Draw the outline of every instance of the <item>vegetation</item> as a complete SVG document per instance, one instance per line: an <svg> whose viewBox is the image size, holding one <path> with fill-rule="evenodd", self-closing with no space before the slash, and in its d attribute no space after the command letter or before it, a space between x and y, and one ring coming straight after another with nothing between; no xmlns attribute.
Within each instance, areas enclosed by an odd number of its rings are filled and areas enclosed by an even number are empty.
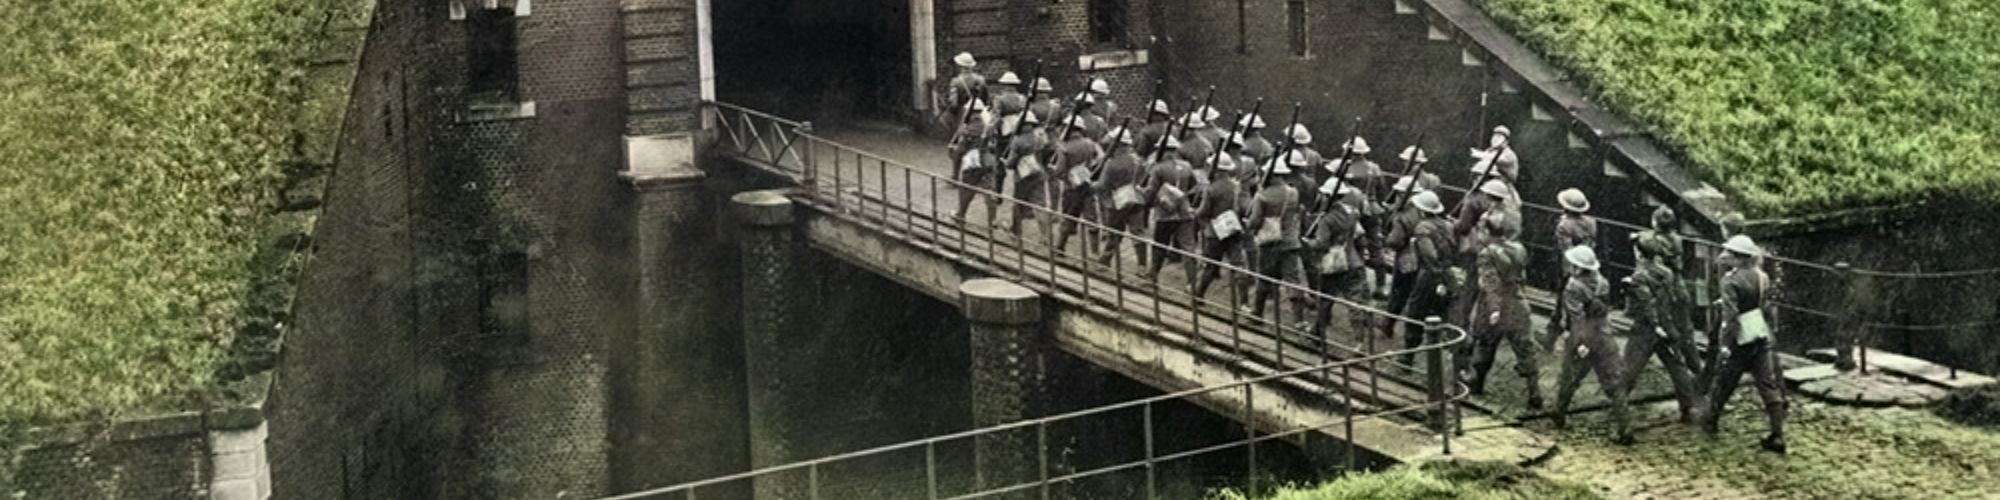
<svg viewBox="0 0 2000 500"><path fill-rule="evenodd" d="M1546 479L1515 465L1490 462L1454 462L1428 462L1420 466L1400 466L1384 472L1349 475L1322 485L1304 488L1286 487L1259 498L1265 500L1347 500L1351 499L1392 500L1593 500L1600 498L1585 486ZM1213 496L1216 500L1246 500L1253 498L1237 491L1225 491Z"/></svg>
<svg viewBox="0 0 2000 500"><path fill-rule="evenodd" d="M1683 150L1698 173L1734 195L1740 207L1756 216L1790 216L1849 207L1913 203L1939 195L1993 203L2000 189L2000 98L2000 4L1982 0L1772 0L1744 2L1669 0L1481 0L1485 7L1531 45L1584 76L1602 96Z"/></svg>
<svg viewBox="0 0 2000 500"><path fill-rule="evenodd" d="M251 322L245 306L264 267L253 264L272 217L287 164L326 160L344 101L347 81L309 78L313 56L329 51L328 23L360 24L370 4L364 0L66 0L6 2L0 22L0 124L0 269L0 403L0 426L48 423L191 405L215 382L235 333Z"/></svg>
<svg viewBox="0 0 2000 500"><path fill-rule="evenodd" d="M2000 429L2000 384L1990 384L1973 388L1956 390L1945 399L1935 410L1939 416L1951 421L1966 425Z"/></svg>

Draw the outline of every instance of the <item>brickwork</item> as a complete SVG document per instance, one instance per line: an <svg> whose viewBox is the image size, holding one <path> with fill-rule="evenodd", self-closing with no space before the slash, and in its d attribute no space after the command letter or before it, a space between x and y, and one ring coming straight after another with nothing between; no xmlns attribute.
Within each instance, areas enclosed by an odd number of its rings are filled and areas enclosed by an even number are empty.
<svg viewBox="0 0 2000 500"><path fill-rule="evenodd" d="M1091 35L1088 2L1002 2L990 0L937 0L939 79L948 79L957 72L950 58L960 52L970 52L980 60L979 71L993 79L1003 72L1020 68L1020 77L1028 79L1032 70L1024 68L1038 59L1049 65L1044 76L1054 83L1059 94L1068 95L1081 89L1084 68L1077 65L1078 55L1116 50L1153 48L1154 27L1160 0L1132 0L1128 2L1127 35L1122 41L1099 42ZM1113 98L1124 110L1139 109L1152 97L1157 64L1095 70L1090 76L1103 78L1113 86Z"/></svg>
<svg viewBox="0 0 2000 500"><path fill-rule="evenodd" d="M207 500L209 490L209 451L197 416L188 415L128 421L113 428L111 432L80 439L67 439L21 451L13 465L11 481L0 482L0 495L29 499L75 499L82 500L140 498Z"/></svg>
<svg viewBox="0 0 2000 500"><path fill-rule="evenodd" d="M998 280L969 280L961 289L971 345L971 402L974 427L983 428L1019 421L1046 413L1044 359L1053 346L1042 319L1040 296L1018 285ZM1020 432L1002 432L976 440L976 469L982 488L994 488L1029 482L1038 477L1039 449L1043 437L1024 429ZM1011 498L1029 498L1023 492Z"/></svg>
<svg viewBox="0 0 2000 500"><path fill-rule="evenodd" d="M625 71L623 84L627 94L627 114L625 128L626 135L648 135L695 130L700 93L696 10L693 0L624 1L620 23Z"/></svg>

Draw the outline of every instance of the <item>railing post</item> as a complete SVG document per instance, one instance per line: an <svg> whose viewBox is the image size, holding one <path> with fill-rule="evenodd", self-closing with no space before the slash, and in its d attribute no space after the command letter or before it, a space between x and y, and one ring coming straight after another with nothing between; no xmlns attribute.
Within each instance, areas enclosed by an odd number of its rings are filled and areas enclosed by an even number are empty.
<svg viewBox="0 0 2000 500"><path fill-rule="evenodd" d="M1146 499L1151 500L1157 498L1157 489L1156 485L1157 473L1155 459L1156 454L1153 419L1153 404L1149 401L1143 405L1144 419L1144 425L1145 467L1147 478L1146 490L1147 494Z"/></svg>
<svg viewBox="0 0 2000 500"><path fill-rule="evenodd" d="M1438 345L1443 336L1442 319L1436 316L1425 317L1424 336L1425 344L1429 346L1426 353L1427 367L1427 385L1430 401L1434 405L1429 419L1433 428L1441 437L1445 454L1450 454L1449 399L1447 392L1449 372L1445 349Z"/></svg>
<svg viewBox="0 0 2000 500"><path fill-rule="evenodd" d="M935 441L926 442L926 465L928 500L937 500L939 493L936 460L936 450Z"/></svg>
<svg viewBox="0 0 2000 500"><path fill-rule="evenodd" d="M1867 292L1856 287L1862 286L1850 264L1844 261L1833 264L1847 298L1845 307L1841 307L1835 312L1839 315L1836 325L1836 331L1835 365L1838 369L1848 363L1855 363L1861 374L1867 374L1866 353L1867 349L1863 339L1869 327L1863 323L1857 313Z"/></svg>

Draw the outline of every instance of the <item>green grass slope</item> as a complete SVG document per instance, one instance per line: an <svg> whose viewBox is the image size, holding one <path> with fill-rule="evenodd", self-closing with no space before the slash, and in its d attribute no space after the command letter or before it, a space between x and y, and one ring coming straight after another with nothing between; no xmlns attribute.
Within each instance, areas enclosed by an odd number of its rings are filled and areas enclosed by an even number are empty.
<svg viewBox="0 0 2000 500"><path fill-rule="evenodd" d="M0 0L0 125L0 368L0 424L36 424L188 406L209 386L243 317L241 303L254 274L250 265L260 224L269 216L282 161L295 157L291 136L304 136L317 148L331 143L345 96L345 80L332 86L307 78L311 56L325 48L328 20L351 22L366 15L366 0Z"/></svg>
<svg viewBox="0 0 2000 500"><path fill-rule="evenodd" d="M1421 465L1402 465L1383 472L1351 474L1317 486L1305 487L1283 487L1262 496L1250 496L1237 491L1224 491L1210 496L1211 500L1550 500L1599 500L1599 496L1583 485L1546 479L1515 465L1487 462L1434 462Z"/></svg>
<svg viewBox="0 0 2000 500"><path fill-rule="evenodd" d="M1599 95L1685 151L1698 174L1734 195L1740 207L1754 216L1792 216L1854 207L1901 204L1939 197L1968 199L1988 204L2000 197L2000 97L2000 6L1986 0L1794 0L1724 1L1680 0L1477 0L1528 44L1584 77Z"/></svg>

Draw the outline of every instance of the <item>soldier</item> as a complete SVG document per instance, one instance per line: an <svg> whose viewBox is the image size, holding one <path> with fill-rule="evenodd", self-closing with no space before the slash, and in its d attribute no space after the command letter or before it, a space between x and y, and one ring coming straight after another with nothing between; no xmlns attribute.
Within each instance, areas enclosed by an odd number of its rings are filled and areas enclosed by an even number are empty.
<svg viewBox="0 0 2000 500"><path fill-rule="evenodd" d="M1104 213L1104 224L1113 231L1107 236L1099 258L1100 262L1108 265L1118 254L1123 232L1138 233L1145 222L1145 201L1139 190L1138 182L1145 168L1140 157L1136 154L1133 133L1121 127L1113 129L1108 135L1113 141L1110 156L1104 163L1090 187L1091 191L1101 197L1099 201Z"/></svg>
<svg viewBox="0 0 2000 500"><path fill-rule="evenodd" d="M1313 136L1304 124L1296 124L1286 129L1292 144L1291 150L1286 153L1287 157L1294 159L1293 174L1287 177L1297 191L1301 193L1313 193L1322 182L1314 168L1298 168L1303 167L1326 165L1328 161L1323 155L1311 147Z"/></svg>
<svg viewBox="0 0 2000 500"><path fill-rule="evenodd" d="M1216 122L1221 118L1221 112L1210 106L1199 107L1197 115L1206 126L1192 129L1194 133L1201 136L1209 145L1219 145L1230 133Z"/></svg>
<svg viewBox="0 0 2000 500"><path fill-rule="evenodd" d="M1715 373L1708 399L1710 407L1702 417L1704 428L1711 435L1719 433L1719 419L1742 376L1747 372L1752 376L1757 392L1764 406L1770 433L1759 443L1764 450L1782 454L1786 452L1783 428L1788 407L1775 356L1775 336L1762 309L1771 279L1760 269L1762 252L1750 237L1738 234L1729 238L1723 245L1725 253L1719 260L1727 269L1716 304L1725 314L1725 325L1720 336L1723 344L1718 354Z"/></svg>
<svg viewBox="0 0 2000 500"><path fill-rule="evenodd" d="M1408 303L1414 290L1418 266L1417 253L1411 244L1418 224L1425 218L1424 213L1411 203L1400 203L1400 210L1389 216L1388 234L1382 243L1385 251L1392 254L1391 261L1390 293L1386 306L1386 310L1400 314ZM1412 197L1429 191L1413 184L1418 180L1412 177L1401 177L1391 189L1398 194L1407 193ZM1381 326L1383 336L1393 337L1396 333L1396 321L1388 319Z"/></svg>
<svg viewBox="0 0 2000 500"><path fill-rule="evenodd" d="M1401 314L1408 318L1424 319L1443 316L1460 286L1453 270L1454 243L1449 233L1448 223L1443 216L1445 208L1434 191L1422 191L1412 196L1410 205L1423 215L1414 227L1408 247L1413 255L1416 267L1411 295ZM1423 335L1409 331L1405 336L1405 349L1413 349L1425 342ZM1410 365L1414 358L1414 353L1404 355L1403 364Z"/></svg>
<svg viewBox="0 0 2000 500"><path fill-rule="evenodd" d="M953 61L959 68L959 74L950 80L949 89L950 103L954 109L959 109L975 99L986 99L987 95L986 82L985 77L976 71L976 61L970 53L962 52L953 57Z"/></svg>
<svg viewBox="0 0 2000 500"><path fill-rule="evenodd" d="M1012 137L1015 133L1017 126L1028 107L1027 97L1019 91L1019 86L1022 82L1014 72L1004 72L995 82L998 86L991 91L994 110L1000 118L1001 123L999 134L1006 137Z"/></svg>
<svg viewBox="0 0 2000 500"><path fill-rule="evenodd" d="M1041 161L1042 153L1049 147L1047 135L1041 131L1041 120L1032 113L1026 113L1009 143L1002 161L1003 168L1014 178L1013 197L1015 201L1009 228L1017 237L1023 234L1022 222L1030 212L1033 205L1043 205L1047 202L1046 170ZM1043 228L1048 229L1045 222Z"/></svg>
<svg viewBox="0 0 2000 500"><path fill-rule="evenodd" d="M1305 277L1298 251L1300 247L1300 194L1284 179L1292 175L1292 166L1284 162L1277 162L1254 197L1250 200L1246 228L1257 248L1256 259L1258 270L1266 279L1258 282L1252 292L1251 303L1243 307L1242 313L1260 318L1266 309L1266 299L1281 300L1283 293L1279 293L1273 279L1303 286ZM1301 324L1306 313L1304 305L1294 296L1293 301Z"/></svg>
<svg viewBox="0 0 2000 500"><path fill-rule="evenodd" d="M1028 111L1035 114L1042 123L1054 123L1056 119L1056 114L1061 111L1063 104L1055 98L1054 89L1049 79L1038 77L1035 81L1035 101L1028 104Z"/></svg>
<svg viewBox="0 0 2000 500"><path fill-rule="evenodd" d="M1137 151L1140 156L1150 159L1155 156L1155 151L1172 124L1170 108L1164 100L1156 100L1151 103L1146 124L1137 132Z"/></svg>
<svg viewBox="0 0 2000 500"><path fill-rule="evenodd" d="M1479 253L1476 280L1480 295L1473 309L1471 334L1475 344L1470 358L1471 372L1466 376L1472 395L1483 395L1487 377L1495 361L1499 343L1506 342L1515 356L1515 370L1527 383L1527 408L1538 411L1544 405L1539 388L1538 352L1532 340L1531 312L1523 292L1526 286L1527 250L1519 240L1520 226L1507 223L1505 212L1489 211L1482 222L1493 232L1495 239Z"/></svg>
<svg viewBox="0 0 2000 500"><path fill-rule="evenodd" d="M1177 153L1181 141L1169 135L1162 146L1163 150L1149 167L1141 185L1142 196L1151 208L1151 237L1156 247L1149 248L1148 269L1144 277L1149 281L1155 278L1166 261L1178 258L1166 249L1188 249L1188 223L1195 214L1187 196L1196 188L1193 170Z"/></svg>
<svg viewBox="0 0 2000 500"><path fill-rule="evenodd" d="M1566 413L1575 392L1589 373L1595 372L1601 388L1611 403L1615 435L1614 442L1623 445L1635 442L1630 431L1626 387L1621 383L1619 346L1606 332L1610 307L1608 303L1609 283L1598 273L1599 263L1590 247L1574 247L1563 255L1569 264L1571 277L1561 294L1561 304L1568 318L1569 335L1559 353L1562 363L1557 388L1556 402L1552 419L1558 430L1567 427Z"/></svg>
<svg viewBox="0 0 2000 500"><path fill-rule="evenodd" d="M1235 155L1226 152L1217 158L1213 180L1201 188L1195 215L1203 242L1202 256L1211 261L1225 262L1240 268L1246 267L1247 257L1243 248L1243 221L1237 209L1239 202L1239 188L1233 172L1239 168ZM1222 269L1209 265L1201 272L1194 289L1195 297L1202 297ZM1239 277L1233 293L1242 294L1243 278Z"/></svg>
<svg viewBox="0 0 2000 500"><path fill-rule="evenodd" d="M1243 153L1251 157L1256 165L1263 165L1276 155L1276 147L1267 139L1262 136L1262 130L1267 127L1264 119L1260 116L1253 114L1243 117L1238 124L1242 129L1241 138L1243 145ZM1254 174L1259 170L1255 168L1243 168L1245 172ZM1246 185L1255 188L1253 181L1246 181Z"/></svg>
<svg viewBox="0 0 2000 500"><path fill-rule="evenodd" d="M1050 174L1051 178L1056 180L1059 211L1066 217L1057 224L1059 228L1055 238L1055 247L1059 252L1066 251L1068 239L1076 232L1078 225L1077 219L1082 217L1091 200L1090 184L1092 176L1091 165L1104 156L1104 149L1090 137L1085 125L1090 117L1086 115L1073 115L1071 124L1062 143L1057 147Z"/></svg>
<svg viewBox="0 0 2000 500"><path fill-rule="evenodd" d="M1413 166L1424 165L1428 163L1428 159L1426 153L1414 146L1409 146L1399 154L1399 159ZM1417 187L1423 190L1435 190L1442 184L1441 179L1438 175L1428 170L1423 170L1416 177L1415 181Z"/></svg>
<svg viewBox="0 0 2000 500"><path fill-rule="evenodd" d="M1477 160L1471 168L1472 174L1481 178L1490 177L1502 180L1510 187L1518 186L1519 170L1518 156L1511 147L1511 130L1503 125L1494 128L1489 140L1489 148L1484 150L1474 149L1471 154Z"/></svg>
<svg viewBox="0 0 2000 500"><path fill-rule="evenodd" d="M1361 208L1369 203L1366 194L1354 185L1330 179L1318 189L1322 197L1321 207L1307 232L1310 236L1304 242L1308 255L1318 255L1314 267L1314 289L1324 294L1358 303L1364 299L1363 292L1365 273L1356 240L1361 236ZM1320 301L1314 317L1312 335L1324 337L1331 317L1332 301ZM1367 317L1359 311L1349 310L1348 319L1354 333L1365 332Z"/></svg>
<svg viewBox="0 0 2000 500"><path fill-rule="evenodd" d="M1678 398L1681 423L1692 424L1696 415L1703 411L1703 387L1697 384L1694 373L1700 366L1700 356L1693 340L1693 331L1687 320L1687 313L1693 302L1678 274L1665 261L1670 252L1661 245L1664 240L1642 233L1633 237L1637 261L1633 274L1623 280L1628 285L1627 314L1633 323L1627 336L1630 358L1623 365L1628 368L1624 384L1628 393L1650 357L1658 357L1675 389Z"/></svg>
<svg viewBox="0 0 2000 500"><path fill-rule="evenodd" d="M1118 104L1110 97L1111 89L1108 82L1100 78L1095 78L1090 82L1087 92L1096 102L1101 116L1108 120L1118 118Z"/></svg>
<svg viewBox="0 0 2000 500"><path fill-rule="evenodd" d="M1215 142L1209 138L1214 135L1209 118L1205 118L1201 112L1194 112L1184 118L1186 132L1181 134L1180 141L1179 154L1195 171L1197 180L1204 184L1212 179L1209 162L1214 155Z"/></svg>
<svg viewBox="0 0 2000 500"><path fill-rule="evenodd" d="M1086 93L1077 103L1076 109L1072 115L1080 120L1073 126L1082 129L1084 137L1094 141L1102 142L1110 126L1105 118L1098 114L1098 98Z"/></svg>
<svg viewBox="0 0 2000 500"><path fill-rule="evenodd" d="M1362 286L1367 295L1381 294L1386 299L1387 286L1377 287L1377 278L1386 279L1392 266L1382 248L1388 208L1375 201L1387 198L1382 181L1383 169L1366 156L1372 151L1364 137L1357 136L1342 145L1344 153L1352 156L1346 169L1345 182L1359 189L1367 202L1357 207L1359 220L1362 230L1354 242L1364 264ZM1330 162L1328 166L1329 175L1334 175L1338 168L1337 162Z"/></svg>
<svg viewBox="0 0 2000 500"><path fill-rule="evenodd" d="M1478 256L1487 244L1497 240L1491 225L1484 223L1485 214L1496 212L1502 214L1500 225L1510 225L1516 228L1522 227L1521 217L1512 199L1515 191L1498 179L1490 179L1481 186L1480 194L1463 204L1454 228L1458 241L1457 262L1467 280L1477 275ZM1451 323L1470 328L1469 317L1473 305L1477 299L1477 288L1471 288L1456 296L1449 313Z"/></svg>
<svg viewBox="0 0 2000 500"><path fill-rule="evenodd" d="M1555 225L1554 234L1555 249L1559 254L1575 247L1582 246L1596 250L1597 226L1596 220L1586 214L1590 207L1590 202L1581 190L1571 188L1558 192L1557 201L1563 212ZM1562 330L1563 318L1558 310L1558 314L1547 323L1544 345L1552 345L1557 342ZM1561 275L1569 276L1566 267Z"/></svg>
<svg viewBox="0 0 2000 500"><path fill-rule="evenodd" d="M992 131L994 118L989 114L983 101L976 99L968 102L964 120L947 148L953 163L954 178L964 185L983 188L992 185L998 164L998 158L985 150ZM957 206L954 217L962 222L974 198L979 196L979 192L971 188L961 187L956 198ZM988 199L988 224L991 225L992 209L997 205L998 199Z"/></svg>

